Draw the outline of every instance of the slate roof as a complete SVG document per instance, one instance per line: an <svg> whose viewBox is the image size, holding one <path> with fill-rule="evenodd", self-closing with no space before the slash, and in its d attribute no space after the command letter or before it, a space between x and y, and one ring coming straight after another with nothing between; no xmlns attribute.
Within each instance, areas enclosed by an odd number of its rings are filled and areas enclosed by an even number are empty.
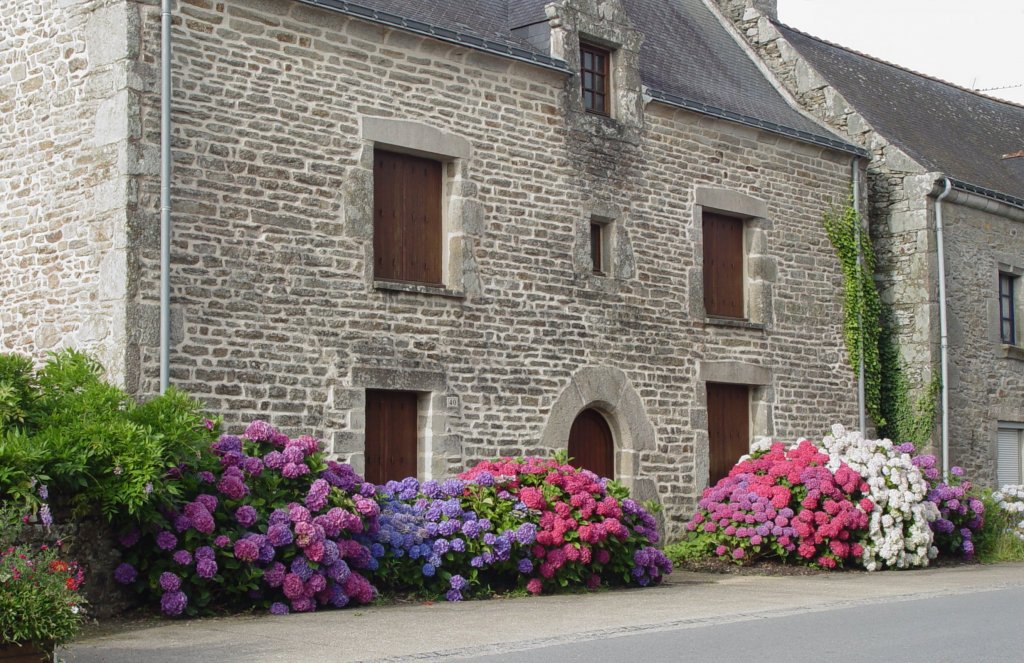
<svg viewBox="0 0 1024 663"><path fill-rule="evenodd" d="M1016 198L1018 206L1024 202L1024 181L1020 169L1002 159L1003 155L1024 149L1024 107L992 98L900 67L820 39L778 23L779 31L811 66L824 76L880 134L927 169L940 172L963 183Z"/></svg>
<svg viewBox="0 0 1024 663"><path fill-rule="evenodd" d="M740 45L701 0L621 0L634 27L645 35L640 56L641 78L657 100L849 152L864 154L861 150L791 107L762 73ZM566 71L564 63L536 50L534 46L512 33L512 29L545 20L544 6L551 0L357 0L298 0L304 2L402 28L471 46ZM455 38L434 28L459 34Z"/></svg>

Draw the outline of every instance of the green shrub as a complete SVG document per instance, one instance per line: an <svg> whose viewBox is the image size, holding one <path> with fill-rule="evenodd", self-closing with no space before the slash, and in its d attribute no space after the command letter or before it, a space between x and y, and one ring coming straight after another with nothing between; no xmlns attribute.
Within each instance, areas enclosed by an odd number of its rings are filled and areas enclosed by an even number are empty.
<svg viewBox="0 0 1024 663"><path fill-rule="evenodd" d="M58 503L80 513L97 509L110 519L120 514L145 518L176 497L177 485L164 479L169 469L191 462L215 438L214 423L203 417L200 403L173 389L141 405L121 389L102 380L102 365L82 353L69 350L53 353L39 371L33 371L29 359L15 355L0 355L0 500L21 502L31 508L39 506L31 488L33 480L46 481Z"/></svg>
<svg viewBox="0 0 1024 663"><path fill-rule="evenodd" d="M984 505L985 516L983 525L974 535L975 552L978 560L984 563L993 563L1013 561L1024 561L1024 527L1022 527L1022 499L1017 495L1019 487L1006 486L1000 491L983 490L980 497Z"/></svg>

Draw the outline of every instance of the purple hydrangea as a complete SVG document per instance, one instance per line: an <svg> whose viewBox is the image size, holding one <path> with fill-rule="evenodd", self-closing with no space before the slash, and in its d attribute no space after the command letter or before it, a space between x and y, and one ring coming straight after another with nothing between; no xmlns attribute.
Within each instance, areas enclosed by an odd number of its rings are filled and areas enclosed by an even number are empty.
<svg viewBox="0 0 1024 663"><path fill-rule="evenodd" d="M326 506L327 500L330 490L330 485L325 479L317 479L312 483L308 492L305 498L305 506L312 512L318 512Z"/></svg>
<svg viewBox="0 0 1024 663"><path fill-rule="evenodd" d="M163 550L170 550L176 547L177 543L177 537L172 533L166 530L163 530L157 534L156 539L157 546Z"/></svg>
<svg viewBox="0 0 1024 663"><path fill-rule="evenodd" d="M309 473L309 467L304 463L293 463L287 462L283 467L281 471L283 476L290 479L298 478Z"/></svg>
<svg viewBox="0 0 1024 663"><path fill-rule="evenodd" d="M285 604L281 602L275 602L271 604L269 611L271 614L280 616L289 614L289 607Z"/></svg>
<svg viewBox="0 0 1024 663"><path fill-rule="evenodd" d="M169 591L164 593L161 598L161 608L164 613L169 616L176 616L182 614L186 607L188 602L187 597L184 592L178 590L176 591Z"/></svg>
<svg viewBox="0 0 1024 663"><path fill-rule="evenodd" d="M246 473L252 476L259 476L262 472L264 468L264 464L263 461L256 457L247 457L242 462L242 466Z"/></svg>
<svg viewBox="0 0 1024 663"><path fill-rule="evenodd" d="M244 527L248 528L255 524L258 518L258 515L254 507L248 505L244 505L235 510L235 518L238 523Z"/></svg>
<svg viewBox="0 0 1024 663"><path fill-rule="evenodd" d="M461 592L455 589L450 589L446 594L446 599L451 602L459 601L463 600L463 596Z"/></svg>
<svg viewBox="0 0 1024 663"><path fill-rule="evenodd" d="M276 562L264 571L264 580L267 585L272 588L280 587L284 581L287 570L285 566L280 562Z"/></svg>
<svg viewBox="0 0 1024 663"><path fill-rule="evenodd" d="M211 514L216 510L218 503L218 499L216 496L209 494L200 494L195 498L195 502L202 504Z"/></svg>
<svg viewBox="0 0 1024 663"><path fill-rule="evenodd" d="M216 479L215 475L211 472L207 471L201 471L197 474L200 480L205 483L215 483Z"/></svg>
<svg viewBox="0 0 1024 663"><path fill-rule="evenodd" d="M216 554L213 548L209 546L201 546L195 551L194 556L197 560L202 559L214 559Z"/></svg>
<svg viewBox="0 0 1024 663"><path fill-rule="evenodd" d="M267 533L267 539L271 546L280 547L292 543L293 539L292 531L288 525L280 524L276 524L269 527Z"/></svg>
<svg viewBox="0 0 1024 663"><path fill-rule="evenodd" d="M139 540L141 535L139 529L135 527L132 527L121 533L119 537L119 542L122 547L129 548L135 545Z"/></svg>
<svg viewBox="0 0 1024 663"><path fill-rule="evenodd" d="M181 549L174 552L172 556L173 561L178 564L184 566L189 566L192 562L192 556L190 552L183 549Z"/></svg>
<svg viewBox="0 0 1024 663"><path fill-rule="evenodd" d="M233 549L235 557L240 560L250 562L256 561L259 557L260 547L257 542L250 538L236 540Z"/></svg>
<svg viewBox="0 0 1024 663"><path fill-rule="evenodd" d="M114 577L117 582L125 585L133 583L137 577L137 571L134 566L128 563L121 563L116 568L114 572Z"/></svg>
<svg viewBox="0 0 1024 663"><path fill-rule="evenodd" d="M218 535L214 540L214 546L221 548L225 548L233 544L229 536L225 535Z"/></svg>
<svg viewBox="0 0 1024 663"><path fill-rule="evenodd" d="M242 478L232 474L225 474L217 485L219 491L234 500L238 500L245 496L249 491Z"/></svg>
<svg viewBox="0 0 1024 663"><path fill-rule="evenodd" d="M214 577L218 570L218 564L211 558L199 558L196 563L196 571L199 576L205 579L209 579Z"/></svg>
<svg viewBox="0 0 1024 663"><path fill-rule="evenodd" d="M273 437L277 432L270 424L262 420L253 420L247 427L244 434L247 439L258 442L271 441Z"/></svg>
<svg viewBox="0 0 1024 663"><path fill-rule="evenodd" d="M463 591L468 588L469 582L465 578L460 575L451 575L449 582L451 588L458 591Z"/></svg>
<svg viewBox="0 0 1024 663"><path fill-rule="evenodd" d="M173 592L179 590L181 586L181 578L177 575L173 573L165 571L159 575L159 586L166 592Z"/></svg>

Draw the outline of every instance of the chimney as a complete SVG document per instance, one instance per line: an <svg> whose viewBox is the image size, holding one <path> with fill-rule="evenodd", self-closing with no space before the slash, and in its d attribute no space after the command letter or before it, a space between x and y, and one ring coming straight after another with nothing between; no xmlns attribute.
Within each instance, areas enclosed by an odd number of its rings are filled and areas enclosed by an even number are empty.
<svg viewBox="0 0 1024 663"><path fill-rule="evenodd" d="M734 22L738 24L742 21L746 9L752 6L767 17L773 20L777 20L778 16L777 7L777 0L717 0L717 3L724 14Z"/></svg>

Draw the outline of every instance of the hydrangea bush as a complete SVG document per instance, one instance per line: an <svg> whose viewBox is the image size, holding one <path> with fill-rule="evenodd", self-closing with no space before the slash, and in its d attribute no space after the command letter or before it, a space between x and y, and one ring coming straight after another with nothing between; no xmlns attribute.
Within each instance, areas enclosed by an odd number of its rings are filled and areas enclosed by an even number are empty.
<svg viewBox="0 0 1024 663"><path fill-rule="evenodd" d="M940 516L930 523L934 535L934 543L940 554L960 557L966 560L973 559L975 551L974 537L984 524L985 507L982 500L971 494L972 484L965 478L963 469L957 466L950 468L950 478L948 482L940 481L935 456L928 454L913 457L913 463L920 467L931 487L926 498L937 506Z"/></svg>
<svg viewBox="0 0 1024 663"><path fill-rule="evenodd" d="M627 490L615 483L557 460L529 457L482 462L453 480L419 482L411 478L387 484L379 489L382 502L381 527L376 539L386 548L378 575L384 585L443 594L450 600L460 600L481 589L523 587L536 595L547 589L584 585L591 588L613 582L649 585L671 571L671 562L653 545L658 539L655 520L645 508L627 496Z"/></svg>
<svg viewBox="0 0 1024 663"><path fill-rule="evenodd" d="M830 458L809 440L804 439L788 449L781 442L763 441L757 443L751 455L741 460L726 477L704 492L696 513L687 525L692 540L700 543L707 553L737 561L750 561L762 556L772 556L827 568L840 567L862 556L863 550L857 539L858 533L866 528L873 503L862 495L868 484L848 466L841 463L834 473L828 467Z"/></svg>
<svg viewBox="0 0 1024 663"><path fill-rule="evenodd" d="M867 496L874 505L870 513L867 536L863 537L862 564L869 572L885 568L907 568L927 565L938 553L930 523L939 518L939 510L935 503L928 500L929 486L922 469L914 464L911 454L915 451L912 443L898 445L887 439L866 440L860 432L848 431L841 425L833 425L832 434L823 438L822 445L829 456L829 469L836 472L844 463L862 476L867 484Z"/></svg>
<svg viewBox="0 0 1024 663"><path fill-rule="evenodd" d="M1008 515L1011 522L1010 529L1016 537L1024 541L1024 485L1004 485L1002 488L992 493L992 499L1002 514Z"/></svg>
<svg viewBox="0 0 1024 663"><path fill-rule="evenodd" d="M307 612L325 605L337 607L370 602L376 591L361 571L372 571L377 563L369 548L354 537L377 532L379 507L374 498L375 486L362 480L348 465L324 460L317 441L307 436L291 439L258 419L248 426L243 437L224 435L193 465L176 467L169 478L178 484L179 504L162 512L162 523L142 531L131 525L119 537L126 560L115 571L115 579L157 599L163 612L169 616L202 614L216 608L269 607L272 613Z"/></svg>

